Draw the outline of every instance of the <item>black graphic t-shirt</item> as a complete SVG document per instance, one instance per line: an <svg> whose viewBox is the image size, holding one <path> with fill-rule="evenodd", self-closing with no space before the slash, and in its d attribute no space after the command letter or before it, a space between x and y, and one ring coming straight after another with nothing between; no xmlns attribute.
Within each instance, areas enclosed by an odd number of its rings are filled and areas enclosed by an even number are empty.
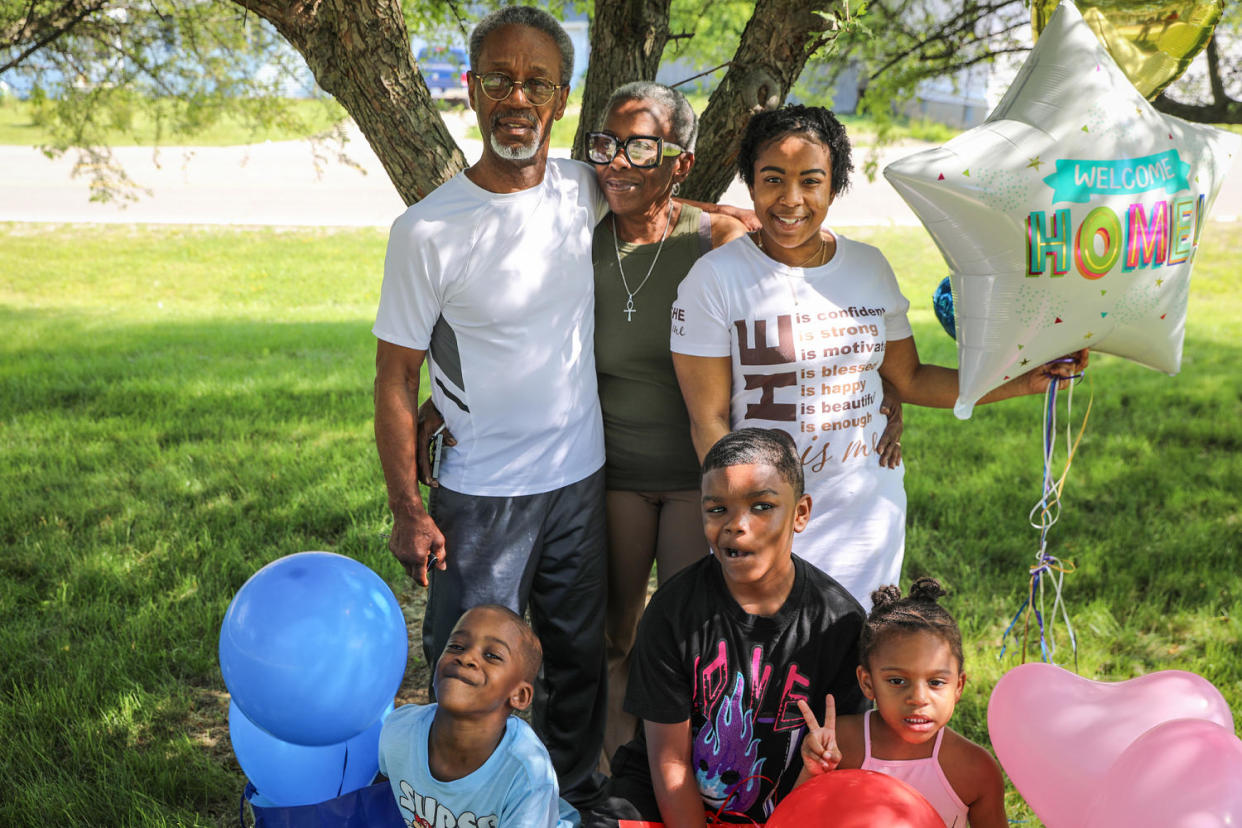
<svg viewBox="0 0 1242 828"><path fill-rule="evenodd" d="M864 616L861 606L838 582L794 555L795 582L782 608L773 616L749 616L728 592L718 560L710 555L675 576L653 596L639 626L624 709L644 720L669 725L690 719L696 777L705 806L762 821L792 788L801 769L799 747L806 729L796 702L802 698L820 715L826 694L833 693L838 714L858 713L869 706L857 683L858 641ZM638 739L629 747L634 754L647 756L641 728Z"/></svg>

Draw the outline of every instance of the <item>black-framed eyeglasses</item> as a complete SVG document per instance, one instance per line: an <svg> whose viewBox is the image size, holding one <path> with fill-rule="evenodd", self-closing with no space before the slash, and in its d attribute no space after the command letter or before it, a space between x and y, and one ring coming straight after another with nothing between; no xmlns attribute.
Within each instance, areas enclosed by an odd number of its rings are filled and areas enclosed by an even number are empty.
<svg viewBox="0 0 1242 828"><path fill-rule="evenodd" d="M521 87L527 101L536 106L546 104L563 85L553 83L550 79L538 77L529 78L520 83L502 72L491 72L476 76L481 90L492 101L503 101L511 95L514 88Z"/></svg>
<svg viewBox="0 0 1242 828"><path fill-rule="evenodd" d="M588 132L586 138L586 155L589 162L596 165L605 165L611 163L618 153L623 152L630 165L637 168L650 168L658 166L665 157L678 155L686 151L683 147L656 136L633 135L622 142L617 137L605 132Z"/></svg>

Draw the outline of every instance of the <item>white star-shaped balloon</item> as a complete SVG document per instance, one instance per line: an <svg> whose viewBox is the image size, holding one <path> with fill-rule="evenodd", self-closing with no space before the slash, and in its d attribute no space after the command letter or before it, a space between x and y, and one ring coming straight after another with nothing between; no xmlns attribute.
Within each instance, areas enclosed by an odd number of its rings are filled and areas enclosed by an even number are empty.
<svg viewBox="0 0 1242 828"><path fill-rule="evenodd" d="M883 172L923 222L951 268L959 359L959 393L954 413L967 419L978 399L1005 381L1050 360L1085 347L1124 357L1173 375L1180 367L1190 276L1203 225L1230 164L1242 146L1241 136L1156 112L1119 69L1069 0L1061 2L1000 104L981 125L936 148L901 159Z"/></svg>

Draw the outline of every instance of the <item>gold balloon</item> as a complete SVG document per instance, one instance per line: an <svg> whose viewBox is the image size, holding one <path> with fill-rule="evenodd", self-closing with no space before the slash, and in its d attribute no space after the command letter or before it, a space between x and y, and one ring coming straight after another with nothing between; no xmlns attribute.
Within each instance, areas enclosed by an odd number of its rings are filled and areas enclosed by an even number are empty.
<svg viewBox="0 0 1242 828"><path fill-rule="evenodd" d="M1188 67L1195 56L1206 47L1223 10L1223 0L1157 0L1151 3L1134 0L1086 0L1078 6L1082 16L1125 74L1146 98L1153 100ZM1060 0L1031 0L1033 33L1036 40Z"/></svg>

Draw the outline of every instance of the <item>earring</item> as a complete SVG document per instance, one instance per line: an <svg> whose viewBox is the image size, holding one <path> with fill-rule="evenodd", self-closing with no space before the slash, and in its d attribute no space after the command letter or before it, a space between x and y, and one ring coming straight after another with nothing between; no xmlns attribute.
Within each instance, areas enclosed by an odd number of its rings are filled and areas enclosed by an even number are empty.
<svg viewBox="0 0 1242 828"><path fill-rule="evenodd" d="M677 196L680 191L680 182L675 182L670 193L674 196Z"/></svg>

